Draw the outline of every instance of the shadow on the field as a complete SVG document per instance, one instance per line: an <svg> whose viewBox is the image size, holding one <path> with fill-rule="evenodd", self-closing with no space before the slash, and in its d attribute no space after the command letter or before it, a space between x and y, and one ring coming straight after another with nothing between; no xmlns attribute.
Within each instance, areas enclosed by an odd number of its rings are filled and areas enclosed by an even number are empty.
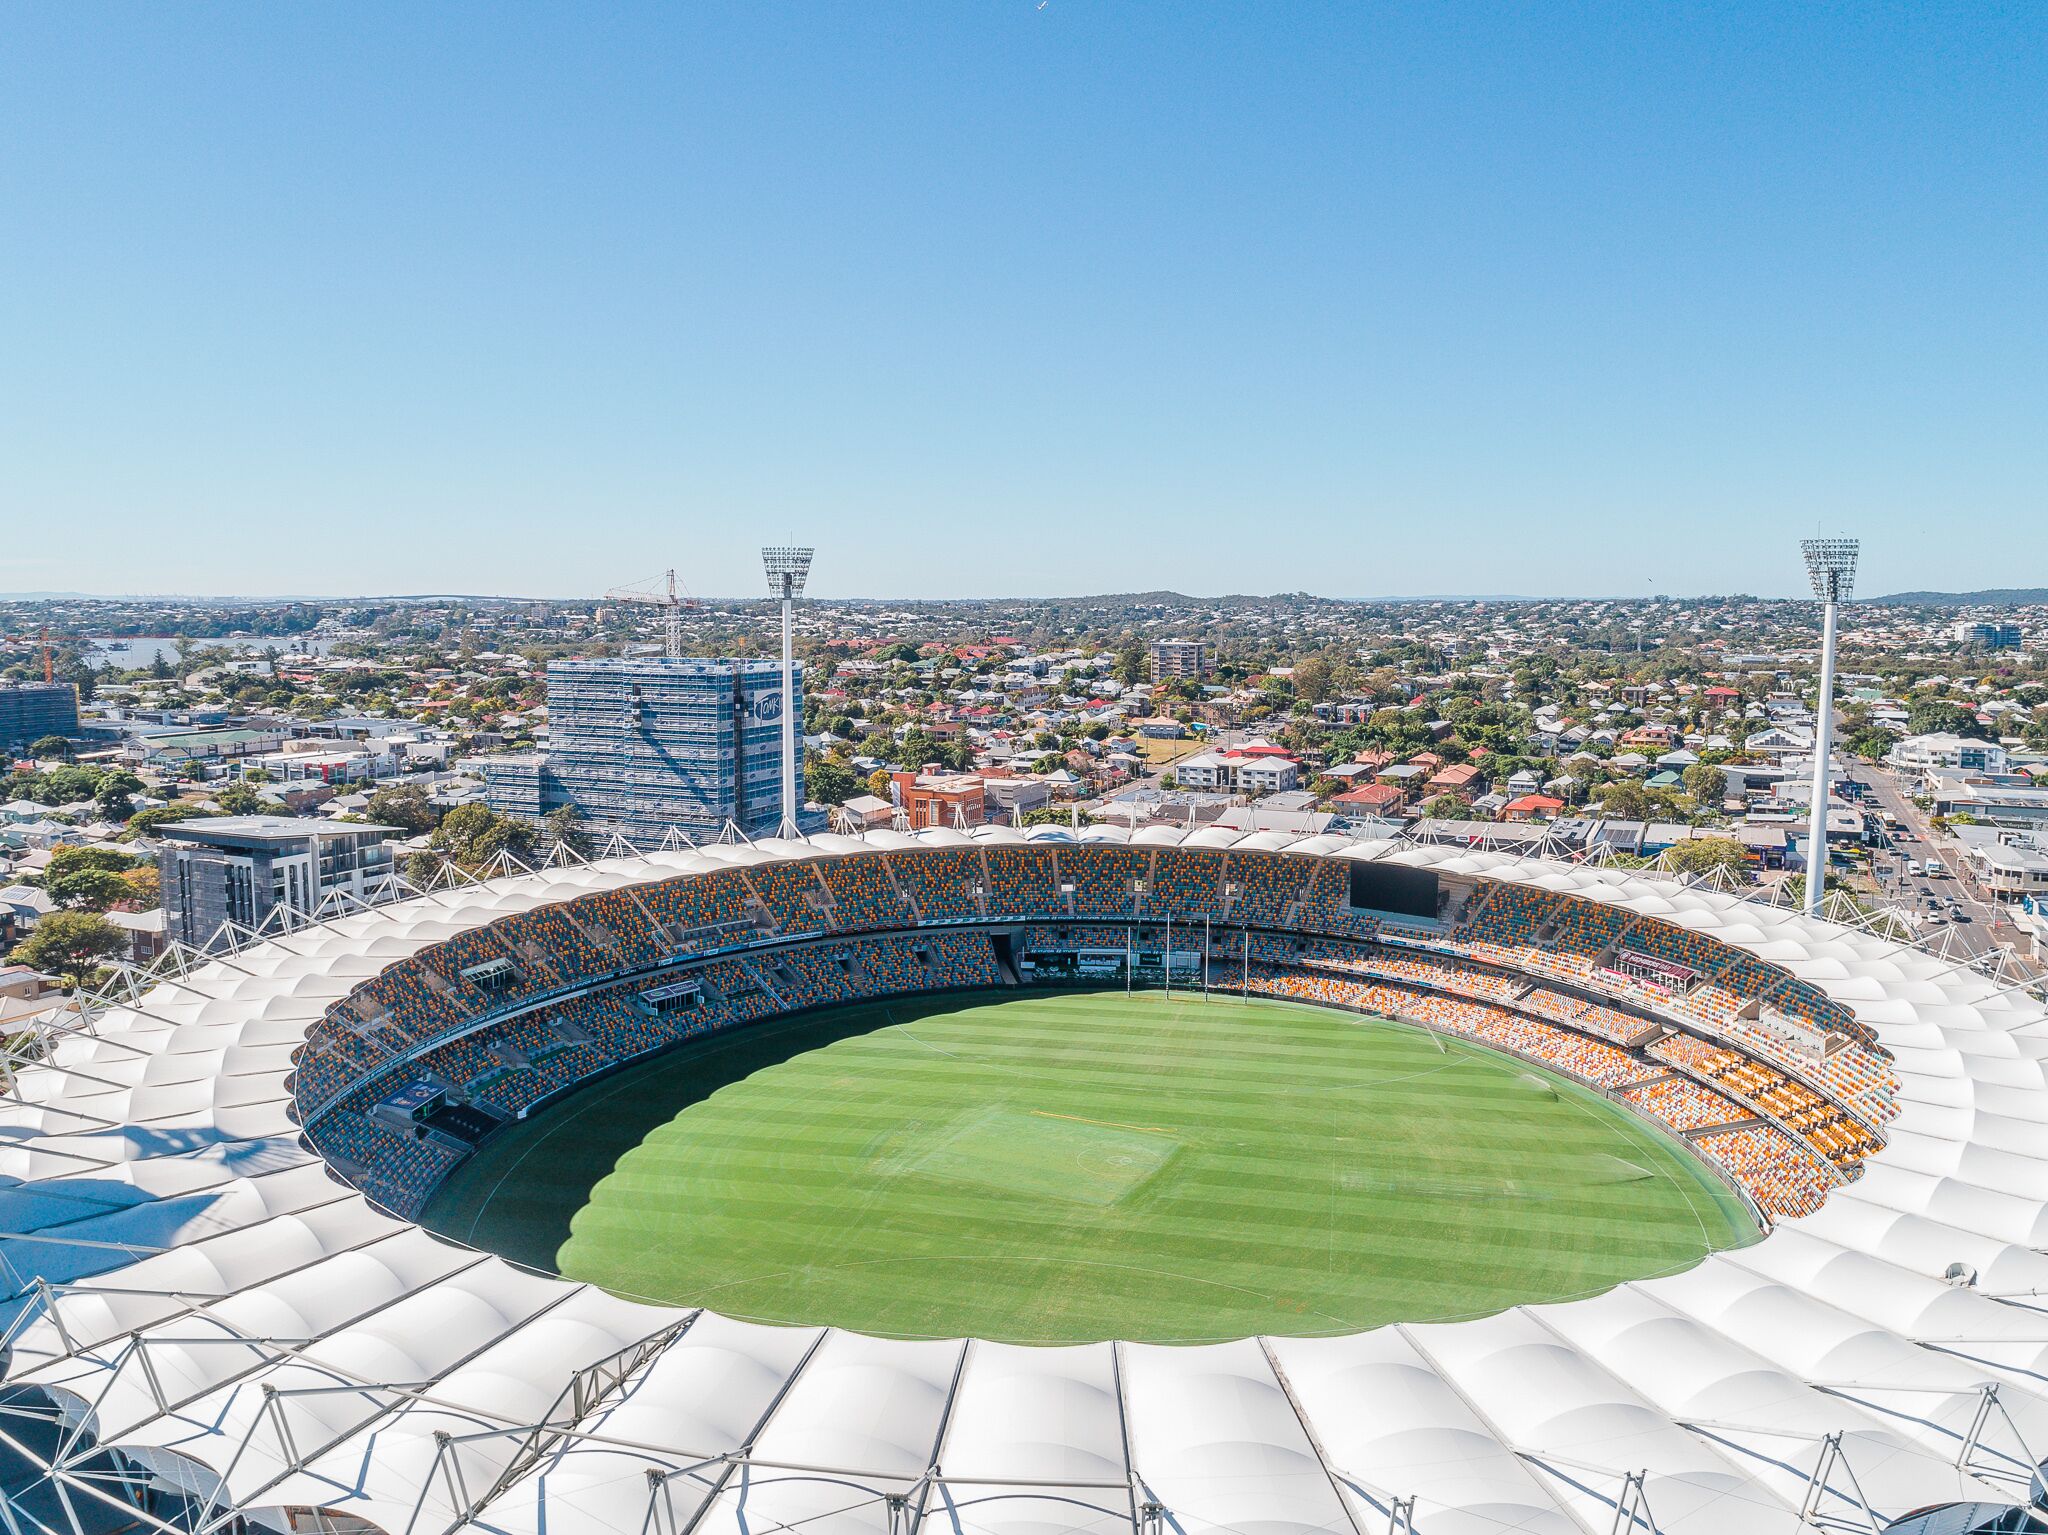
<svg viewBox="0 0 2048 1535"><path fill-rule="evenodd" d="M499 1132L432 1195L420 1222L439 1235L543 1271L558 1272L557 1253L570 1236L573 1217L622 1157L682 1111L727 1086L816 1048L974 1003L974 993L922 995L780 1017L682 1042L650 1059L632 1062L586 1083Z"/></svg>

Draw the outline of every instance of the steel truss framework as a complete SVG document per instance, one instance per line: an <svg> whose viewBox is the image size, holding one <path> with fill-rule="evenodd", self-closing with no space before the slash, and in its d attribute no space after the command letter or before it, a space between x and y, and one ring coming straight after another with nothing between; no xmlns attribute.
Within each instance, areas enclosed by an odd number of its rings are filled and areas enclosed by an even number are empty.
<svg viewBox="0 0 2048 1535"><path fill-rule="evenodd" d="M587 893L731 865L928 846L1072 844L1071 832L998 829L605 850L595 861L562 849L537 871L506 861L482 882L448 869L398 902L240 934L219 954L173 947L148 970L127 969L10 1050L0 1132L0 1468L13 1468L0 1513L6 1535L88 1535L118 1527L201 1535L268 1508L316 1510L393 1534L806 1531L1225 1531L1582 1535L1823 1529L1876 1531L1904 1509L1947 1499L2023 1499L2048 1428L2048 1011L2028 982L1898 941L1867 923L1825 923L1706 884L1471 849L1093 828L1081 842L1244 847L1310 857L1382 859L1608 903L1747 946L1852 1009L1896 1058L1902 1110L1863 1179L1756 1245L1586 1300L1464 1322L1188 1347L1106 1344L1050 1349L754 1326L702 1311L641 1306L452 1246L376 1209L319 1164L286 1111L291 1055L328 1004L395 959L451 931Z"/></svg>

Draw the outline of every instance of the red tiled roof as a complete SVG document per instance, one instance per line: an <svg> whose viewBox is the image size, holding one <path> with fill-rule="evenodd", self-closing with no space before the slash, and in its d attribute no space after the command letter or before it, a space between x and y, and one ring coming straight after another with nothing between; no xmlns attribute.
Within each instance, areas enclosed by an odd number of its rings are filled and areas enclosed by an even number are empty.
<svg viewBox="0 0 2048 1535"><path fill-rule="evenodd" d="M1330 803L1366 806L1373 806L1399 802L1403 797L1401 791L1392 786L1375 784L1365 786L1334 796Z"/></svg>

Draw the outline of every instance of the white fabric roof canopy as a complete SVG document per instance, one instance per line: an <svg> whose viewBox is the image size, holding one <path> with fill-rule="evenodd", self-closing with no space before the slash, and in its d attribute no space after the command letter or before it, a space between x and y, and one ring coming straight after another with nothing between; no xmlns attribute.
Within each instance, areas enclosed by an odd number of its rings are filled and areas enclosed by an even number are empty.
<svg viewBox="0 0 2048 1535"><path fill-rule="evenodd" d="M1860 1488L1883 1515L1946 1499L2017 1500L2048 1425L2048 1032L2037 1000L1877 938L1639 874L1395 843L1342 847L1323 837L1302 856L1377 857L1589 897L1722 938L1782 963L1854 1012L1896 1056L1901 1112L1863 1179L1757 1244L1584 1301L1340 1337L1034 1349L960 1340L894 1341L635 1304L469 1252L381 1214L311 1161L284 1109L291 1052L328 1005L380 968L450 934L573 895L728 866L932 846L1061 842L993 829L678 851L543 872L342 918L195 968L61 1044L0 1107L0 1255L9 1382L40 1387L98 1436L257 1507L305 1502L399 1531L473 1522L512 1535L889 1531L892 1498L922 1513L923 1529L985 1535L1137 1529L1155 1506L1182 1532L1378 1532L1402 1509L1429 1535L1578 1535L1612 1528L1618 1506L1641 1499L1664 1532L1794 1531L1816 1466L1820 1512L1853 1523ZM1284 850L1290 838L1260 831L1237 845ZM1956 1262L1976 1270L1976 1289L1944 1282ZM596 1383L573 1411L563 1394L578 1376Z"/></svg>

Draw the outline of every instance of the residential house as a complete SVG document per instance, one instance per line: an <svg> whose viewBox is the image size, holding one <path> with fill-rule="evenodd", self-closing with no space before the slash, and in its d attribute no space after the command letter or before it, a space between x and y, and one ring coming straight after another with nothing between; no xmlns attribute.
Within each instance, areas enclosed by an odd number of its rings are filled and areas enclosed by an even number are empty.
<svg viewBox="0 0 2048 1535"><path fill-rule="evenodd" d="M1406 796L1401 789L1392 785L1375 783L1364 785L1333 796L1329 803L1331 807L1351 816L1368 816L1391 817L1406 803Z"/></svg>
<svg viewBox="0 0 2048 1535"><path fill-rule="evenodd" d="M1468 799L1474 796L1482 786L1481 769L1474 763L1447 764L1426 782L1425 793L1430 796L1448 794Z"/></svg>

